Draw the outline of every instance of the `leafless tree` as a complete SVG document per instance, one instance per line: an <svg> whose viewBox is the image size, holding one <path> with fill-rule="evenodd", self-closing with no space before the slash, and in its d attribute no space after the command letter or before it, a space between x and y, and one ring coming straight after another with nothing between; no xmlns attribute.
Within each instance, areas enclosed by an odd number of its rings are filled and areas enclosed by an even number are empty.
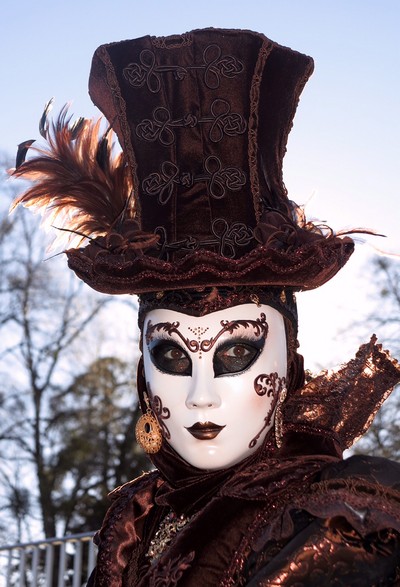
<svg viewBox="0 0 400 587"><path fill-rule="evenodd" d="M133 430L137 407L134 397L133 366L115 357L97 358L102 317L107 309L115 303L111 297L93 293L65 270L65 261L62 256L43 261L46 256L43 234L38 227L38 218L20 208L10 219L6 212L15 188L3 182L0 222L0 468L2 464L0 479L0 508L10 514L10 520L17 520L14 532L16 539L21 537L22 521L31 516L39 518L45 535L49 537L71 529L89 529L90 523L98 523L104 506L99 503L114 484L126 481L129 471L134 476L135 465L142 467L140 453L133 453ZM95 420L107 414L112 418L95 426ZM85 517L83 503L88 507L90 501L91 513ZM133 323L134 314L127 304L127 311ZM107 443L101 440L101 434L107 434ZM8 527L8 539L13 534Z"/></svg>

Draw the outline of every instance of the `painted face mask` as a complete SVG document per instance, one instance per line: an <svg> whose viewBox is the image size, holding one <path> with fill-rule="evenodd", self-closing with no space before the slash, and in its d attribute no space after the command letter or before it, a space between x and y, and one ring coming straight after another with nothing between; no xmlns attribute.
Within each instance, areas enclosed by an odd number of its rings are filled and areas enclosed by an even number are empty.
<svg viewBox="0 0 400 587"><path fill-rule="evenodd" d="M213 470L228 467L239 462L261 446L266 434L272 426L278 396L285 383L287 364L285 327L282 316L278 311L267 305L244 304L199 317L169 310L153 310L147 314L144 324L144 364L146 381L151 405L161 425L164 437L181 457L196 468Z"/></svg>

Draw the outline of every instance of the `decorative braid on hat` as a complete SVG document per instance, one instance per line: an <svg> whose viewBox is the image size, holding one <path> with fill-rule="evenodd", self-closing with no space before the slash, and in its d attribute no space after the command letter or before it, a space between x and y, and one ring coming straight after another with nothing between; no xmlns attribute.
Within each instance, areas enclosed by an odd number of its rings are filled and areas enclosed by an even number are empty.
<svg viewBox="0 0 400 587"><path fill-rule="evenodd" d="M139 298L140 303L139 310L139 326L142 327L145 314L154 309L166 309L183 312L195 316L201 316L227 308L247 303L266 304L274 308L291 321L297 334L297 325L298 319L296 301L294 292L290 288L246 286L239 286L235 287L207 287L203 288L153 292L141 294Z"/></svg>

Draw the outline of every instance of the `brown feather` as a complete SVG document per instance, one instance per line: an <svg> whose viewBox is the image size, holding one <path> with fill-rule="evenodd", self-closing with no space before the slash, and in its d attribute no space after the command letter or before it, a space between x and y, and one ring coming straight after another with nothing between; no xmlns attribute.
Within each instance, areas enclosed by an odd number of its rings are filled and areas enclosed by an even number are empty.
<svg viewBox="0 0 400 587"><path fill-rule="evenodd" d="M36 151L36 156L27 160L11 174L15 177L26 179L34 183L14 202L12 209L21 204L35 207L53 223L58 221L63 230L71 231L71 239L80 244L85 238L93 238L106 234L124 214L124 219L134 218L135 214L133 200L130 196L132 189L131 177L123 153L112 156L112 132L107 132L105 136L100 134L101 119L96 121L81 119L71 126L66 105L61 111L55 123L47 126L43 122L47 144L44 148L30 147L29 151Z"/></svg>

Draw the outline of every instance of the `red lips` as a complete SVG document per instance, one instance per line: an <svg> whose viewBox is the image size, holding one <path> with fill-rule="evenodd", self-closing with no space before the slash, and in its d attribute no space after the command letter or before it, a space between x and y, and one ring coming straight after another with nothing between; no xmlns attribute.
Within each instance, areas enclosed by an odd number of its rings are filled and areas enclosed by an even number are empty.
<svg viewBox="0 0 400 587"><path fill-rule="evenodd" d="M197 422L190 427L185 428L197 439L200 440L207 440L214 439L221 431L225 426L220 426L212 422L207 421L203 423L201 422Z"/></svg>

